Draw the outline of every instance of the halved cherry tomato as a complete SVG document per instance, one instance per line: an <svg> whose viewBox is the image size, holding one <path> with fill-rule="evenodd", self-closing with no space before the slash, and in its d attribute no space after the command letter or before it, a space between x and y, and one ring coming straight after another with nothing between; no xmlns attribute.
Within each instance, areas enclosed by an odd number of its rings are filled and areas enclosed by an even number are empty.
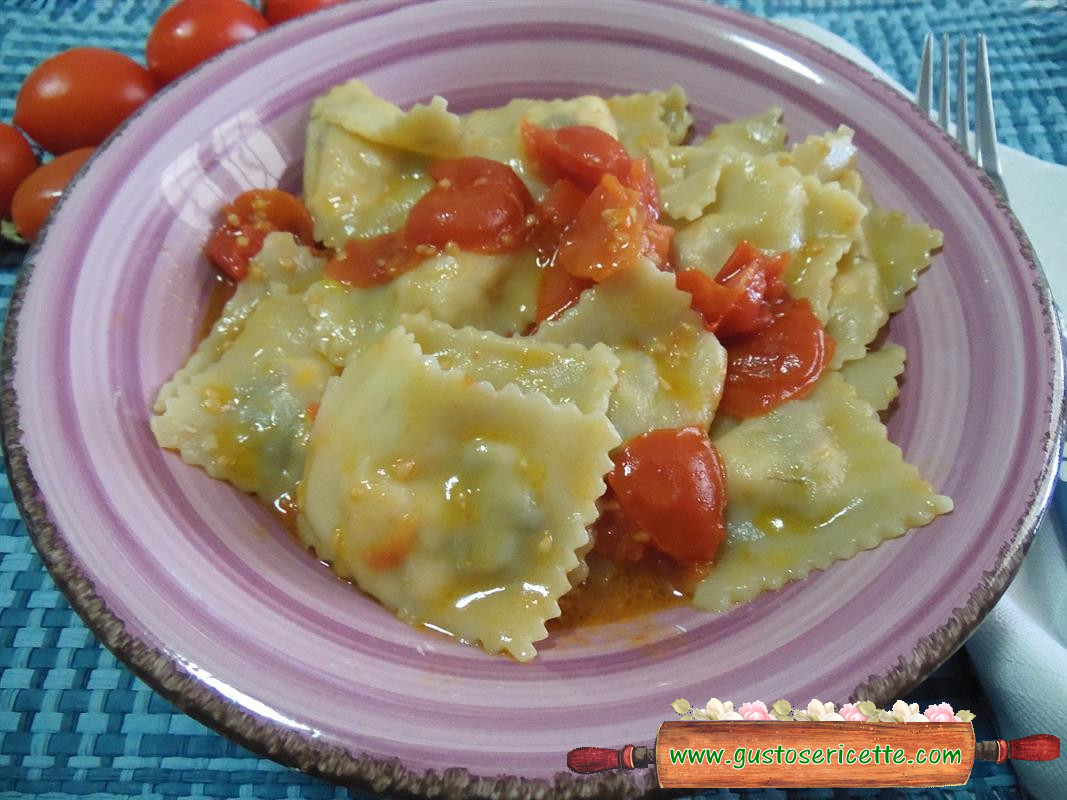
<svg viewBox="0 0 1067 800"><path fill-rule="evenodd" d="M769 326L774 318L774 306L788 295L781 277L789 263L790 255L787 251L770 257L744 240L737 247L713 280L700 270L687 270L678 274L676 281L679 288L690 293L693 298L692 307L701 313L706 327L723 340L754 333Z"/></svg>
<svg viewBox="0 0 1067 800"><path fill-rule="evenodd" d="M268 27L267 20L243 0L179 0L158 18L147 39L145 54L149 72L160 86L165 85L229 47L254 36Z"/></svg>
<svg viewBox="0 0 1067 800"><path fill-rule="evenodd" d="M835 343L826 332L806 299L785 301L776 307L773 321L764 330L730 342L727 348L727 373L719 409L728 414L743 417L761 416L789 400L802 397L811 391L833 357Z"/></svg>
<svg viewBox="0 0 1067 800"><path fill-rule="evenodd" d="M289 193L276 189L255 189L244 192L222 211L222 222L209 239L204 251L222 272L240 282L247 274L250 259L258 253L267 234L276 231L291 232L302 244L311 245L314 241L313 221L301 201Z"/></svg>
<svg viewBox="0 0 1067 800"><path fill-rule="evenodd" d="M23 135L11 125L0 123L0 219L7 219L10 213L12 199L18 187L37 167L37 161L34 151Z"/></svg>
<svg viewBox="0 0 1067 800"><path fill-rule="evenodd" d="M39 167L20 184L12 199L11 207L12 219L18 232L27 240L34 240L52 209L73 177L93 153L96 148L83 148L68 152Z"/></svg>
<svg viewBox="0 0 1067 800"><path fill-rule="evenodd" d="M557 317L565 310L577 302L582 292L594 283L588 279L575 277L563 269L557 262L556 257L561 239L568 228L574 224L580 210L588 195L567 179L561 179L552 186L537 210L538 223L531 233L530 242L539 255L539 263L543 270L540 281L535 323L540 323Z"/></svg>
<svg viewBox="0 0 1067 800"><path fill-rule="evenodd" d="M264 7L264 14L268 22L272 25L276 25L284 21L324 8L336 5L344 0L265 0Z"/></svg>
<svg viewBox="0 0 1067 800"><path fill-rule="evenodd" d="M369 288L387 283L421 263L421 257L406 243L403 230L366 239L349 240L343 249L325 268L325 275L348 285L363 288Z"/></svg>
<svg viewBox="0 0 1067 800"><path fill-rule="evenodd" d="M445 188L460 189L475 185L482 185L486 183L499 184L509 190L527 207L532 207L533 199L525 184L509 165L485 157L470 156L437 161L429 169L429 176L439 182L448 182Z"/></svg>
<svg viewBox="0 0 1067 800"><path fill-rule="evenodd" d="M41 62L28 76L19 91L13 121L46 150L58 155L75 149L99 145L132 113L153 96L157 88L147 70L130 58L116 51L92 47L78 47L61 52Z"/></svg>
<svg viewBox="0 0 1067 800"><path fill-rule="evenodd" d="M405 233L407 242L412 245L427 245L440 249L453 242L462 249L490 253L510 252L523 247L528 231L526 217L532 209L533 202L525 186L511 168L502 163L479 157L468 157L437 162L429 172L438 182L409 212Z"/></svg>
<svg viewBox="0 0 1067 800"><path fill-rule="evenodd" d="M582 206L575 222L563 235L556 262L572 276L600 281L621 270L633 266L643 251L646 222L646 213L637 190L626 188L614 175L606 174Z"/></svg>
<svg viewBox="0 0 1067 800"><path fill-rule="evenodd" d="M575 221L580 210L588 195L567 179L561 179L552 186L535 212L537 221L528 238L528 242L537 252L543 265L553 263L563 234Z"/></svg>
<svg viewBox="0 0 1067 800"><path fill-rule="evenodd" d="M553 262L543 268L540 280L535 321L539 323L556 318L578 301L583 291L593 285L593 280L574 277L557 263Z"/></svg>
<svg viewBox="0 0 1067 800"><path fill-rule="evenodd" d="M654 176L648 166L645 158L632 160L627 176L623 182L630 188L637 190L647 212L650 222L655 222L659 219L660 211L660 193Z"/></svg>
<svg viewBox="0 0 1067 800"><path fill-rule="evenodd" d="M607 475L607 483L615 493L622 511L649 535L653 546L681 564L712 561L725 537L725 471L718 453L703 430L697 427L688 428L655 430L630 439L615 457L615 469Z"/></svg>
<svg viewBox="0 0 1067 800"><path fill-rule="evenodd" d="M651 537L645 532L626 514L622 510L610 489L600 504L601 512L594 525L595 552L617 563L633 563L643 560L651 543Z"/></svg>
<svg viewBox="0 0 1067 800"><path fill-rule="evenodd" d="M528 155L536 164L539 175L547 182L553 182L562 178L568 178L588 193L595 188L605 174L613 175L622 182L628 179L631 165L630 158L621 144L611 135L592 126L570 126L554 130L544 128L523 119L520 125L521 133Z"/></svg>

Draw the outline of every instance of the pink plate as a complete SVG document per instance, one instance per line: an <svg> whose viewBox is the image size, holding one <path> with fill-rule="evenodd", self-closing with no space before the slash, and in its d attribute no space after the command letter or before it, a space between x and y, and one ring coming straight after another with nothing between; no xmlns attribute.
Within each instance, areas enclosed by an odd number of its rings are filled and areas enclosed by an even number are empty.
<svg viewBox="0 0 1067 800"><path fill-rule="evenodd" d="M900 697L958 647L1003 591L1019 564L1049 497L1063 418L1063 375L1058 325L1042 274L1017 224L970 162L904 99L829 51L763 21L704 4L437 0L419 4L359 1L283 25L225 54L161 93L95 157L63 204L20 279L5 334L3 421L13 486L38 547L56 580L101 639L154 687L187 711L259 752L335 780L391 791L480 795L541 789L574 795L585 782L562 772L566 750L583 745L649 744L677 697L809 701ZM222 203L248 187L298 187L306 114L314 96L354 75L400 105L444 94L459 112L517 97L629 92L683 84L699 126L781 105L794 138L845 124L855 129L866 180L881 204L909 211L945 231L945 250L891 327L891 338L909 348L908 370L890 434L927 478L956 500L957 511L925 528L718 617L680 608L623 624L554 635L533 664L519 664L412 629L311 560L257 503L157 448L146 422L159 385L182 363L196 343L213 277L199 251ZM652 786L648 772L590 779L599 793L638 794Z"/></svg>

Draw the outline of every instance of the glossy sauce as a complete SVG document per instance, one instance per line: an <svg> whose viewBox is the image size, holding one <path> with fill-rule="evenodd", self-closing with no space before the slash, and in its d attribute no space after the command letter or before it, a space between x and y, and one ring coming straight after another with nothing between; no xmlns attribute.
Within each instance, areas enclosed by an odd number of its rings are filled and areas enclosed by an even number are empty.
<svg viewBox="0 0 1067 800"><path fill-rule="evenodd" d="M644 615L688 602L697 583L706 574L707 566L693 567L680 567L668 558L649 551L639 563L617 564L592 551L585 557L590 570L588 578L560 599L561 616L547 623L550 632L606 624Z"/></svg>

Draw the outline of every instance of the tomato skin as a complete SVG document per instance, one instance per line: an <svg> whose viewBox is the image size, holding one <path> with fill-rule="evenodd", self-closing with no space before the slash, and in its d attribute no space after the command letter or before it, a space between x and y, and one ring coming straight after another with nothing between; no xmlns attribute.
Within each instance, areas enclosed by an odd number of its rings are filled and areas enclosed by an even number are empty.
<svg viewBox="0 0 1067 800"><path fill-rule="evenodd" d="M238 282L247 276L250 259L258 253L267 234L276 231L291 232L302 244L311 245L314 241L313 221L301 202L289 193L274 189L254 189L243 193L222 210L222 222L209 239L205 247L206 256L224 273Z"/></svg>
<svg viewBox="0 0 1067 800"><path fill-rule="evenodd" d="M528 154L534 162L541 177L550 183L563 178L569 179L588 193L595 188L605 174L612 174L621 181L627 180L630 172L631 162L623 146L611 135L592 126L570 126L553 130L544 128L523 119L520 124L521 135Z"/></svg>
<svg viewBox="0 0 1067 800"><path fill-rule="evenodd" d="M160 15L147 38L145 54L149 72L161 87L231 46L254 36L268 27L267 20L242 0L180 0Z"/></svg>
<svg viewBox="0 0 1067 800"><path fill-rule="evenodd" d="M577 303L583 291L595 284L592 280L575 277L554 262L543 268L539 288L535 320L536 324L557 318L566 310Z"/></svg>
<svg viewBox="0 0 1067 800"><path fill-rule="evenodd" d="M776 305L789 296L781 277L790 262L790 253L786 251L770 257L746 241L741 241L713 280L700 270L687 270L679 273L676 280L678 287L692 295L692 307L701 313L706 327L724 341L758 332L772 324Z"/></svg>
<svg viewBox="0 0 1067 800"><path fill-rule="evenodd" d="M429 176L438 182L447 181L456 189L462 189L479 183L484 178L487 183L500 185L515 196L527 208L532 208L533 200L528 188L510 166L501 162L479 156L470 156L437 161L429 169Z"/></svg>
<svg viewBox="0 0 1067 800"><path fill-rule="evenodd" d="M524 245L529 229L526 218L534 205L529 192L511 168L504 164L480 157L466 157L438 162L431 167L429 174L439 182L411 208L405 228L406 241L413 246L423 245L443 250L450 242L463 249L486 253L498 253L515 251Z"/></svg>
<svg viewBox="0 0 1067 800"><path fill-rule="evenodd" d="M272 26L296 17L324 8L331 7L338 4L344 0L265 0L263 13L267 21Z"/></svg>
<svg viewBox="0 0 1067 800"><path fill-rule="evenodd" d="M7 219L10 213L12 199L18 187L37 167L37 160L34 151L23 135L11 125L0 123L0 219Z"/></svg>
<svg viewBox="0 0 1067 800"><path fill-rule="evenodd" d="M324 274L328 277L358 288L369 288L385 284L418 265L422 258L406 243L403 230L366 239L348 240L343 250L325 267Z"/></svg>
<svg viewBox="0 0 1067 800"><path fill-rule="evenodd" d="M102 48L78 47L57 54L40 63L27 77L17 96L14 122L43 148L57 155L79 148L98 146L131 114L148 100L157 89L147 70L123 54Z"/></svg>
<svg viewBox="0 0 1067 800"><path fill-rule="evenodd" d="M13 197L11 205L12 218L18 232L27 240L34 240L47 219L50 212L72 178L93 153L95 148L83 148L66 153L39 167L20 184Z"/></svg>
<svg viewBox="0 0 1067 800"><path fill-rule="evenodd" d="M623 564L643 561L651 544L651 538L621 509L609 490L603 501L601 512L594 525L594 533L595 539L594 550L601 555L617 563Z"/></svg>
<svg viewBox="0 0 1067 800"><path fill-rule="evenodd" d="M660 214L660 193L654 176L648 166L645 158L632 161L627 174L623 181L628 187L637 191L646 210L649 221L654 223L658 221Z"/></svg>
<svg viewBox="0 0 1067 800"><path fill-rule="evenodd" d="M633 266L641 255L644 247L645 216L638 192L625 187L614 175L606 174L582 206L575 222L563 235L556 260L564 270L578 278L587 278L599 282L619 271Z"/></svg>
<svg viewBox="0 0 1067 800"><path fill-rule="evenodd" d="M806 299L787 300L776 307L774 318L770 325L757 333L730 342L727 347L727 372L719 409L726 414L742 417L762 416L789 400L800 398L810 393L832 359L835 343L826 332Z"/></svg>
<svg viewBox="0 0 1067 800"><path fill-rule="evenodd" d="M607 477L607 482L616 495L621 510L649 535L652 545L681 564L712 561L725 537L725 472L720 456L703 430L696 426L679 429L659 429L638 436L626 442L615 457L615 467Z"/></svg>

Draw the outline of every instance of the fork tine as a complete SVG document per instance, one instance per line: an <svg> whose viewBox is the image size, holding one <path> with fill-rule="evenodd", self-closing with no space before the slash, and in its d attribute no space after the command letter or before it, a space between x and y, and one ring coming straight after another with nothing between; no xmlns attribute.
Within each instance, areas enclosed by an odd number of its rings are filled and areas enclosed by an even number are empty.
<svg viewBox="0 0 1067 800"><path fill-rule="evenodd" d="M970 153L969 140L968 93L968 84L967 43L966 36L961 35L958 42L957 65L958 72L957 81L956 112L957 122L956 137L965 152Z"/></svg>
<svg viewBox="0 0 1067 800"><path fill-rule="evenodd" d="M928 116L932 105L932 56L933 38L931 33L927 33L924 42L920 67L920 76L916 96L916 103Z"/></svg>
<svg viewBox="0 0 1067 800"><path fill-rule="evenodd" d="M949 103L950 92L949 85L950 66L949 57L949 38L947 34L943 34L941 42L941 56L939 86L939 114L938 121L941 127L947 130L950 122Z"/></svg>
<svg viewBox="0 0 1067 800"><path fill-rule="evenodd" d="M1001 167L997 150L996 131L988 59L986 37L982 33L978 37L978 47L975 96L976 100L976 147L980 156L980 165L1003 191Z"/></svg>

